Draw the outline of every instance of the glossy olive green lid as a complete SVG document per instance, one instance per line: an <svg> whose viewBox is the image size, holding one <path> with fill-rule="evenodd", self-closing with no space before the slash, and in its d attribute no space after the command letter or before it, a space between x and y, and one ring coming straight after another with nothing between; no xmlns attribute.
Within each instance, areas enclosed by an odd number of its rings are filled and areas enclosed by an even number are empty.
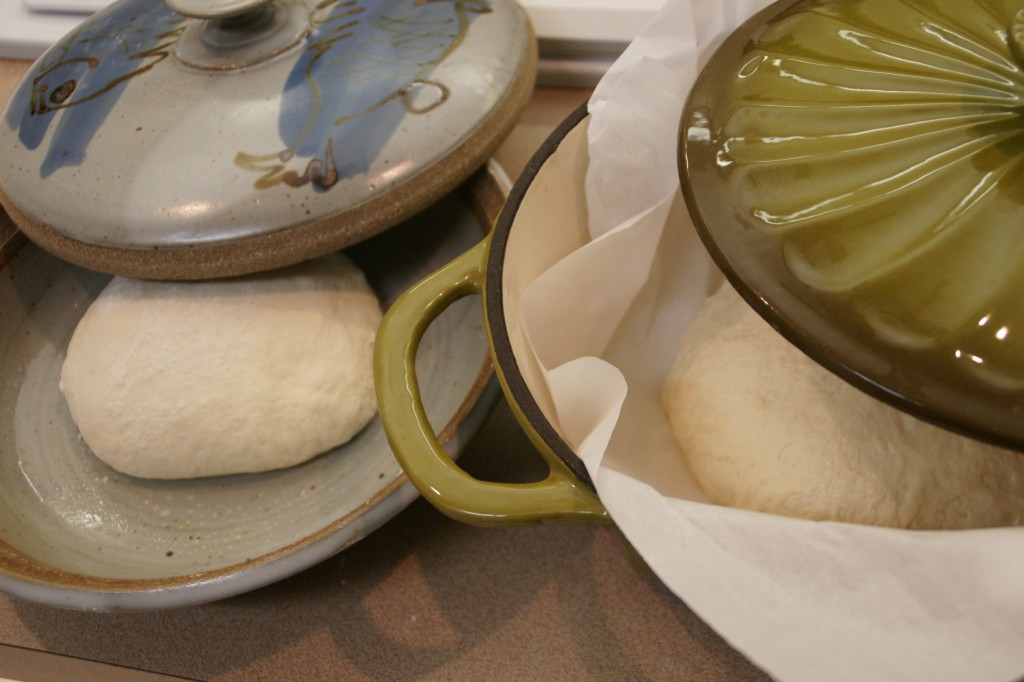
<svg viewBox="0 0 1024 682"><path fill-rule="evenodd" d="M713 257L746 299L772 324L815 359L855 385L907 411L957 431L1016 448L1024 447L1024 90L1024 52L1020 43L1024 4L1018 0L787 0L774 4L739 28L717 51L693 89L681 123L680 171L690 211Z"/></svg>

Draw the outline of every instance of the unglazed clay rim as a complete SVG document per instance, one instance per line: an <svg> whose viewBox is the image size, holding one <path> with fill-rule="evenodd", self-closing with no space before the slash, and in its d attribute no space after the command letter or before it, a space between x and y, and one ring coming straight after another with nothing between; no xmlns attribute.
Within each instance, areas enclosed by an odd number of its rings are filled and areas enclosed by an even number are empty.
<svg viewBox="0 0 1024 682"><path fill-rule="evenodd" d="M806 300L793 290L804 286L798 282L758 281L742 268L744 259L734 260L723 250L702 211L702 194L693 187L694 180L704 169L694 158L701 153L694 150L687 133L688 124L696 109L714 97L718 81L710 75L722 60L730 60L769 22L805 0L779 0L752 16L725 39L708 61L690 93L680 120L678 143L678 166L682 192L691 218L699 236L714 263L746 302L782 336L817 363L859 390L914 417L961 435L1013 450L1024 451L1024 428L1006 429L1010 414L1020 411L998 397L962 394L945 384L932 385L915 370L901 373L899 363L889 363L888 373L872 370L856 360L857 356L881 357L868 349L871 341L853 338L839 329L820 327L816 334L794 318L803 312L790 316L786 311L796 308L813 308L814 296L808 293ZM927 384L927 397L916 397L909 393ZM1007 418L992 420L991 413L1003 412ZM850 351L836 350L850 347Z"/></svg>
<svg viewBox="0 0 1024 682"><path fill-rule="evenodd" d="M565 441L544 414L528 386L516 360L505 319L502 280L507 246L520 206L547 160L558 148L566 136L587 117L587 104L583 103L560 124L537 150L515 182L490 238L485 285L485 315L495 364L505 384L507 397L514 402L528 423L523 425L528 427L586 487L595 492L596 488L582 460Z"/></svg>
<svg viewBox="0 0 1024 682"><path fill-rule="evenodd" d="M71 263L96 271L142 279L193 280L240 275L282 267L337 250L371 237L413 215L456 188L489 158L513 128L532 95L537 64L536 37L527 22L527 46L514 81L487 118L452 149L450 154L395 188L334 215L248 238L180 247L125 248L101 246L72 239L27 214L0 188L0 204L23 233L42 248Z"/></svg>
<svg viewBox="0 0 1024 682"><path fill-rule="evenodd" d="M99 611L143 611L199 604L233 596L277 582L335 555L377 529L418 497L418 492L401 471L388 485L354 510L315 533L251 560L211 570L164 578L129 579L92 576L73 573L40 563L0 541L0 590L30 601L73 609ZM437 436L456 457L489 415L501 395L491 362L485 358L474 384L455 413ZM469 178L457 190L465 196L484 233L498 214L508 189L503 171L489 165ZM8 261L25 243L18 233L4 228L0 213L0 253L7 256L0 260L0 267L6 267Z"/></svg>

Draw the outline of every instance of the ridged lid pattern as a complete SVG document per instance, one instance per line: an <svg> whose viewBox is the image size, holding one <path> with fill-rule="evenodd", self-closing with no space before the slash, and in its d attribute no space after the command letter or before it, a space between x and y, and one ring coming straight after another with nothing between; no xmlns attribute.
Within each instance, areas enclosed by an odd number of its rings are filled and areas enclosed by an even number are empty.
<svg viewBox="0 0 1024 682"><path fill-rule="evenodd" d="M1007 445L1024 448L1024 238L1024 118L1021 32L1024 3L1005 0L789 0L772 6L739 29L714 56L692 92L681 126L681 169L690 207L709 249L735 285L767 319L812 356L853 383L898 406L943 425Z"/></svg>

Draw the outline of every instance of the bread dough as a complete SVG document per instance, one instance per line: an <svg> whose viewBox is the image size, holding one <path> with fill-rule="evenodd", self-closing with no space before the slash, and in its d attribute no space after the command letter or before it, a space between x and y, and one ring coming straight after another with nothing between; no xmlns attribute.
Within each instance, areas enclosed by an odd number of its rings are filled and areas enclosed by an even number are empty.
<svg viewBox="0 0 1024 682"><path fill-rule="evenodd" d="M816 364L772 329L730 286L724 285L708 301L688 331L665 387L664 404L678 443L699 482L712 501L720 504L789 516L919 529L948 529L1022 524L1024 517L1024 454L1003 450L945 431L877 401Z"/></svg>
<svg viewBox="0 0 1024 682"><path fill-rule="evenodd" d="M296 266L243 278L196 282L154 282L115 277L85 313L72 336L62 370L61 389L84 441L100 459L121 472L144 478L177 479L271 470L300 463L351 439L376 413L373 373L373 343L381 318L379 302L359 269L343 255L335 254Z"/></svg>

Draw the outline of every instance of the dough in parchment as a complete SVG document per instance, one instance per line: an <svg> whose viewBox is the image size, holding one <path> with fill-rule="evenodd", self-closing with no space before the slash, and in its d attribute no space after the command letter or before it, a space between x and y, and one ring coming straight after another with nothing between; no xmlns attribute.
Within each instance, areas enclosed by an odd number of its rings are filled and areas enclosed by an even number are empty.
<svg viewBox="0 0 1024 682"><path fill-rule="evenodd" d="M84 441L99 458L121 472L144 478L175 479L264 471L298 464L351 439L376 413L372 363L375 334L382 317L378 300L359 269L343 254L335 254L283 269L240 278L194 282L157 282L115 277L88 309L73 333L62 370L61 389Z"/></svg>
<svg viewBox="0 0 1024 682"><path fill-rule="evenodd" d="M715 503L794 517L920 529L948 529L1016 525L1024 522L1024 454L1000 449L958 435L916 419L865 394L824 369L779 335L727 284L709 298L696 321L687 331L664 391L664 405L680 447L704 491Z"/></svg>

